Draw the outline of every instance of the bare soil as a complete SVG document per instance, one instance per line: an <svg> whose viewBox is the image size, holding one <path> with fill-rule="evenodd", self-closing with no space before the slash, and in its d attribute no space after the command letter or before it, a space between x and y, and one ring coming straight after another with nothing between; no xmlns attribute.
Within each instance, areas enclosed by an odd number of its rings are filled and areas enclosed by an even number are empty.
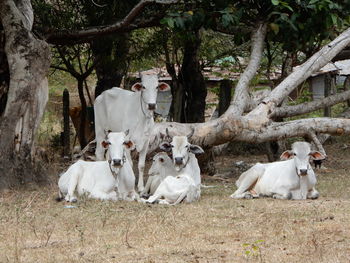
<svg viewBox="0 0 350 263"><path fill-rule="evenodd" d="M57 177L52 177L51 185L44 187L29 185L22 189L10 190L0 193L0 262L328 262L350 262L350 195L348 191L350 183L350 139L343 137L325 146L328 156L323 169L318 169L318 189L321 195L318 200L293 201L268 199L234 200L228 197L235 189L235 177L212 177L204 176L204 183L213 187L203 189L200 202L171 207L159 205L146 205L134 202L104 202L82 198L77 204L55 203ZM240 160L249 163L267 160L264 155L243 154L239 156L225 156L217 158L217 165L220 174L229 173Z"/></svg>

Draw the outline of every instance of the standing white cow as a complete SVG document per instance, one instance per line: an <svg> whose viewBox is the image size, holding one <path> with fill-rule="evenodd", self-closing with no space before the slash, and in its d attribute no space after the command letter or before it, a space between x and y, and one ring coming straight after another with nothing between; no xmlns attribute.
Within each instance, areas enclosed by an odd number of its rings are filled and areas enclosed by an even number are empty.
<svg viewBox="0 0 350 263"><path fill-rule="evenodd" d="M95 122L95 131L97 147L95 152L97 160L104 160L104 150L101 146L104 136L104 130L110 130L114 132L118 132L126 130L130 130L130 139L135 143L136 149L139 154L138 169L139 174L138 185L138 190L142 191L144 187L143 178L146 154L148 149L150 133L154 125L154 121L153 117L156 107L157 91L166 91L170 89L169 85L165 83L159 83L157 74L153 72L141 72L141 83L137 83L132 86L133 92L115 87L104 92L96 98L94 106Z"/></svg>
<svg viewBox="0 0 350 263"><path fill-rule="evenodd" d="M122 132L116 133L112 132L107 134L105 139L101 142L104 148L108 149L108 161L103 161L89 162L80 160L70 166L68 170L62 174L58 182L59 190L59 196L58 201L62 200L64 195L65 200L69 202L75 202L78 200L74 193L77 191L79 195L87 194L89 198L105 200L133 200L138 198L138 197L134 189L135 185L135 178L127 152L133 147L133 143L128 139L126 134Z"/></svg>
<svg viewBox="0 0 350 263"><path fill-rule="evenodd" d="M160 147L163 151L172 151L173 160L172 164L178 174L177 176L167 176L160 184L153 195L149 197L149 199L144 202L151 203L158 202L164 204L177 204L184 200L187 202L192 202L198 200L200 197L200 192L201 182L200 169L195 154L200 154L204 152L202 148L196 145L189 144L187 136L174 136L171 143L167 142L163 142Z"/></svg>
<svg viewBox="0 0 350 263"><path fill-rule="evenodd" d="M281 156L282 161L263 164L258 163L244 173L242 173L236 183L238 189L230 196L233 198L250 198L262 196L267 196L279 199L315 199L319 197L319 192L315 189L316 181L316 177L311 165L310 164L310 158L317 160L326 158L323 154L317 151L311 151L310 144L306 142L295 142L292 146L292 150L283 152Z"/></svg>

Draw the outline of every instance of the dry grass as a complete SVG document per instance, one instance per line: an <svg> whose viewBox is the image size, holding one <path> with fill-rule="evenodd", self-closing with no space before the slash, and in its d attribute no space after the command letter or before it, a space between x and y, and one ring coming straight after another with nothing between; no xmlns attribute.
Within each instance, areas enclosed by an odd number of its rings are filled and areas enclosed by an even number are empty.
<svg viewBox="0 0 350 263"><path fill-rule="evenodd" d="M206 184L216 185L214 188L203 189L201 201L191 204L184 204L174 207L123 202L115 203L81 199L76 208L65 208L66 203L57 203L53 201L56 194L55 186L43 188L28 187L24 190L9 191L0 194L0 262L328 262L349 262L350 254L350 195L347 191L350 184L349 172L350 168L350 149L340 150L344 143L337 143L326 148L330 157L326 165L327 169L319 171L319 181L318 188L321 193L321 199L313 201L285 201L268 199L250 200L233 200L228 197L234 190L233 180L228 182L207 180ZM264 158L260 156L253 159Z"/></svg>

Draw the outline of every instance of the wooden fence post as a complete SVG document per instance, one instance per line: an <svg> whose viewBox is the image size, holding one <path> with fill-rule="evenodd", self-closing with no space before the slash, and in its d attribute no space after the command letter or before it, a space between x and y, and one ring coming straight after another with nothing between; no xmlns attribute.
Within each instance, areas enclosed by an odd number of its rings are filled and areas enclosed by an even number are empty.
<svg viewBox="0 0 350 263"><path fill-rule="evenodd" d="M230 104L231 98L232 81L228 79L225 79L220 82L219 98L218 113L219 117L220 116L226 111Z"/></svg>
<svg viewBox="0 0 350 263"><path fill-rule="evenodd" d="M65 159L69 159L71 158L70 147L70 137L69 112L69 92L66 88L63 92L63 156Z"/></svg>

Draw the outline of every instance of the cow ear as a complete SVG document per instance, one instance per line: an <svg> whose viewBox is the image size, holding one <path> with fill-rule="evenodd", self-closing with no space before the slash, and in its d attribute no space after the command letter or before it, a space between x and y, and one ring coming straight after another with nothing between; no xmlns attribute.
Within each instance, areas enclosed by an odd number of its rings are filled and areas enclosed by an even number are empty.
<svg viewBox="0 0 350 263"><path fill-rule="evenodd" d="M131 88L131 90L137 92L142 90L143 89L143 85L142 84L138 82L139 83L135 83Z"/></svg>
<svg viewBox="0 0 350 263"><path fill-rule="evenodd" d="M134 144L130 139L129 141L125 141L124 144L128 149L132 150L134 148Z"/></svg>
<svg viewBox="0 0 350 263"><path fill-rule="evenodd" d="M318 160L323 160L327 157L325 155L318 151L312 151L309 155L313 158L311 159Z"/></svg>
<svg viewBox="0 0 350 263"><path fill-rule="evenodd" d="M160 147L160 149L166 152L170 152L172 148L171 144L168 142L165 142L161 143L159 147Z"/></svg>
<svg viewBox="0 0 350 263"><path fill-rule="evenodd" d="M197 155L198 154L203 154L204 152L204 151L200 146L196 145L190 145L190 152L191 152Z"/></svg>
<svg viewBox="0 0 350 263"><path fill-rule="evenodd" d="M160 82L158 86L158 90L163 92L164 91L169 91L170 90L170 86L166 83L162 82Z"/></svg>
<svg viewBox="0 0 350 263"><path fill-rule="evenodd" d="M103 148L107 149L110 144L110 142L104 140L104 141L101 142L101 144L103 147Z"/></svg>
<svg viewBox="0 0 350 263"><path fill-rule="evenodd" d="M294 153L292 151L288 150L288 151L283 152L280 157L281 160L287 160L294 157Z"/></svg>

